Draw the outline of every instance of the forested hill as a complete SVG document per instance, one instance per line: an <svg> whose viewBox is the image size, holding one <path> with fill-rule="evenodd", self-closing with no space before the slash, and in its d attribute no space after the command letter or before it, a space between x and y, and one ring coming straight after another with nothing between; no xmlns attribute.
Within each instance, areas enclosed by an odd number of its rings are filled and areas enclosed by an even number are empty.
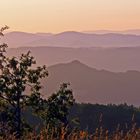
<svg viewBox="0 0 140 140"><path fill-rule="evenodd" d="M81 130L85 130L92 133L94 132L96 128L103 127L104 130L109 130L109 132L112 132L116 130L119 124L120 131L121 130L128 131L136 121L136 127L140 127L140 112L139 108L135 108L134 106L128 106L127 104L115 105L111 104L109 105L91 104L75 104L71 109L68 117L69 119L69 127L70 125L73 129L76 128L77 128ZM27 111L25 114L25 116L30 123L31 124L36 126L36 124L40 124L41 120L37 117L31 115L31 111Z"/></svg>
<svg viewBox="0 0 140 140"><path fill-rule="evenodd" d="M72 123L74 126L79 127L84 130L86 130L92 133L96 130L95 129L100 127L102 126L104 130L107 129L111 131L115 131L117 129L118 125L121 127L119 128L125 130L123 131L128 131L128 129L130 129L135 122L137 123L136 127L140 126L140 111L139 109L132 106L128 106L127 104L115 105L112 104L108 105L90 104L75 104L70 112L70 120L74 119L73 120L74 123Z"/></svg>

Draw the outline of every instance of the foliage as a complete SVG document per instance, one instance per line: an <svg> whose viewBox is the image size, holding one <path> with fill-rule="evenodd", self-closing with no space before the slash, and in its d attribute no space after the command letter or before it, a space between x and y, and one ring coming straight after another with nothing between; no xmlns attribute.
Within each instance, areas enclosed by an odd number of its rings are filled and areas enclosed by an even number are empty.
<svg viewBox="0 0 140 140"><path fill-rule="evenodd" d="M8 45L4 44L0 46L0 95L0 102L6 104L7 110L7 112L6 110L8 116L7 121L6 119L8 125L11 126L12 130L9 130L15 132L17 136L20 136L23 128L24 128L24 121L22 121L22 111L28 104L28 100L34 96L40 96L40 91L41 87L40 84L40 80L48 75L47 71L45 66L41 67L33 68L33 64L36 64L36 62L29 52L27 54L23 54L18 58L15 57L9 58L6 55L6 50L7 46ZM25 93L27 90L28 87L30 89L30 93L26 94ZM6 27L1 29L1 31L7 29ZM1 35L3 35L2 32Z"/></svg>
<svg viewBox="0 0 140 140"><path fill-rule="evenodd" d="M72 90L68 88L69 84L65 83L63 83L60 87L60 89L55 93L51 95L48 99L44 101L42 99L41 105L39 106L43 107L38 109L38 107L36 105L37 100L34 98L30 99L33 100L31 103L35 102L35 104L33 104L33 110L36 115L37 113L37 116L40 116L45 124L45 126L48 130L51 135L51 131L55 128L55 130L58 136L58 132L60 135L60 130L62 126L66 128L69 123L68 119L69 111L74 104L75 102L72 92Z"/></svg>
<svg viewBox="0 0 140 140"><path fill-rule="evenodd" d="M65 126L68 124L68 120L67 118L69 111L69 110L73 105L75 101L71 90L69 88L68 90L68 85L66 84L62 84L59 91L58 92L53 94L48 98L47 103L46 114L43 114L43 116L46 122L46 124L50 124L56 126L55 123L57 123L57 125L60 125L60 123L64 124Z"/></svg>

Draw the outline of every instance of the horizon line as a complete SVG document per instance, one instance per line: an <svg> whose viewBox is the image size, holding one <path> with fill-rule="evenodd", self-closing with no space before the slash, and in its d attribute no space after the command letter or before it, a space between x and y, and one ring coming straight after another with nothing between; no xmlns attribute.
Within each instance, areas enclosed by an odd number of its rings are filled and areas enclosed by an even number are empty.
<svg viewBox="0 0 140 140"><path fill-rule="evenodd" d="M80 30L82 31L74 30L66 30L59 32L42 32L38 31L34 32L26 31L20 30L22 31L18 30L9 30L9 28L6 32L6 33L17 32L27 33L36 34L42 33L53 34L58 34L66 32L74 32L85 33L100 32L114 32L118 33L121 32L136 31L140 31L140 28L129 28L131 29L127 29L121 30L122 29L118 30L108 29L104 29L90 30Z"/></svg>

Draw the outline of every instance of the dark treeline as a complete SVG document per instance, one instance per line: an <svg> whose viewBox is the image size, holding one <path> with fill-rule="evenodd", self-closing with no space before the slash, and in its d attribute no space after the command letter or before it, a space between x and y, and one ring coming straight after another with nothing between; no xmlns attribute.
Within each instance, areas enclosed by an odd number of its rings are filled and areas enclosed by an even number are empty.
<svg viewBox="0 0 140 140"><path fill-rule="evenodd" d="M132 124L133 126L135 122L137 127L139 127L140 125L140 109L133 106L129 106L126 104L115 105L113 104L106 105L94 104L83 104L85 103L80 104L76 103L71 109L69 115L68 114L69 126L73 129L83 130L92 133L98 128L103 127L104 130L109 130L109 132L114 132L119 127L120 131L121 130L127 131L132 128ZM34 126L36 126L39 124L43 124L43 121L37 117L33 115L32 116L30 111L26 111L24 115L28 121L28 122Z"/></svg>
<svg viewBox="0 0 140 140"><path fill-rule="evenodd" d="M137 123L137 127L140 126L140 113L139 108L137 108L133 106L129 106L126 104L115 105L113 104L106 105L92 104L75 104L71 110L70 113L70 119L74 118L73 119L72 124L74 126L80 127L80 129L85 130L87 130L92 133L93 132L94 132L96 128L102 127L111 131L115 131L119 126L119 128L125 130L123 131L130 129L135 122Z"/></svg>

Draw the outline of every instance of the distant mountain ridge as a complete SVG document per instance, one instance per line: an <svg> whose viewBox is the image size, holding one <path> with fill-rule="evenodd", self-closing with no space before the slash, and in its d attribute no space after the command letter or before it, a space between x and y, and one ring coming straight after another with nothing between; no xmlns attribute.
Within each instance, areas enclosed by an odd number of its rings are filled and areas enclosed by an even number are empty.
<svg viewBox="0 0 140 140"><path fill-rule="evenodd" d="M73 89L75 98L79 102L94 103L98 103L105 104L114 103L118 104L121 103L125 103L125 102L129 104L140 105L139 101L140 95L140 85L139 87L140 79L140 72L136 71L131 71L116 73L104 70L98 70L94 68L92 68L76 60L69 63L63 63L48 67L49 75L49 76L44 82L43 80L44 90L47 96L56 90L53 89L58 89L59 85L63 83L64 82L70 82L71 84L71 88Z"/></svg>
<svg viewBox="0 0 140 140"><path fill-rule="evenodd" d="M9 48L7 52L7 55L10 56L18 56L22 53L25 53L29 51L29 49L32 53L32 54L36 59L38 64L40 65L44 65L44 64L48 66L53 65L60 63L67 63L74 60L78 60L83 63L91 67L99 69L103 69L116 72L120 72L130 70L135 70L140 71L140 47L131 47L111 48L74 48L54 47L42 47L38 46L40 47L31 47L13 48Z"/></svg>
<svg viewBox="0 0 140 140"><path fill-rule="evenodd" d="M22 32L14 31L12 32L6 33L5 36L1 38L1 41L8 44L8 46L13 48L22 47L28 45L28 43L36 40L44 39L52 35L51 33L30 33Z"/></svg>
<svg viewBox="0 0 140 140"><path fill-rule="evenodd" d="M128 29L130 30L126 30L120 31L122 30L118 31L113 30L115 31L111 30L101 30L87 31L83 31L83 33L87 33L98 34L102 34L113 33L126 34L136 35L140 35L140 29Z"/></svg>
<svg viewBox="0 0 140 140"><path fill-rule="evenodd" d="M24 47L29 46L33 47L38 46L43 46L62 47L82 48L95 47L131 47L140 46L140 35L129 34L113 33L100 34L86 33L71 31L66 31L68 32L63 32L58 34L44 33L32 33L16 32L12 32L5 34L4 38L2 38L2 41L7 43L10 47Z"/></svg>

